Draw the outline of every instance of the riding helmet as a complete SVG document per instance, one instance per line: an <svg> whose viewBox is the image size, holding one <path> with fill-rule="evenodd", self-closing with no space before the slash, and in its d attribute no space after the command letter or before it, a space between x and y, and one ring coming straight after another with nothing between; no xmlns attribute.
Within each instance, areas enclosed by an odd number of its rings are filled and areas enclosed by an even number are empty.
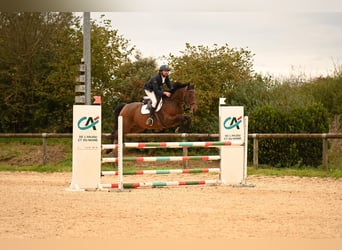
<svg viewBox="0 0 342 250"><path fill-rule="evenodd" d="M159 69L159 71L170 71L170 69L168 65L161 65Z"/></svg>

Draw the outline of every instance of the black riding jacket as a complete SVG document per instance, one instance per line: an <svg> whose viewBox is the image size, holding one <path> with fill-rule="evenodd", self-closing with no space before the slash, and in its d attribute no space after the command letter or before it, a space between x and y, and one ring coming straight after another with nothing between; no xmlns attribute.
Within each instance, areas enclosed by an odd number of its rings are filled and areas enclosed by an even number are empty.
<svg viewBox="0 0 342 250"><path fill-rule="evenodd" d="M145 83L143 88L147 90L152 91L154 92L158 100L163 96L163 90L162 86L163 86L161 73L159 73L153 77L147 82ZM165 81L165 83L170 91L174 90L173 89L172 83L170 81L169 76L166 76Z"/></svg>

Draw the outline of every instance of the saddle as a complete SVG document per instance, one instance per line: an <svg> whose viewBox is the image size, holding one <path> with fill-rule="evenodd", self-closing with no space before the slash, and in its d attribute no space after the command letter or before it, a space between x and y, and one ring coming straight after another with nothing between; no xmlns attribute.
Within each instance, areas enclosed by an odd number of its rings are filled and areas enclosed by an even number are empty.
<svg viewBox="0 0 342 250"><path fill-rule="evenodd" d="M152 102L151 100L148 96L144 96L142 101L141 114L150 114L150 111ZM157 112L161 109L163 101L162 99L161 99L158 104L155 112Z"/></svg>

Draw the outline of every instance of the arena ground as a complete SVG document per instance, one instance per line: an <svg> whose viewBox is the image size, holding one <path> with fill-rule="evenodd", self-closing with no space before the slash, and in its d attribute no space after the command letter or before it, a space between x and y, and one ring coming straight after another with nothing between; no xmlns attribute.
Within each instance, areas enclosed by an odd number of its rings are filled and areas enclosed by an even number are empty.
<svg viewBox="0 0 342 250"><path fill-rule="evenodd" d="M274 177L249 176L246 184L254 184L254 187L210 186L191 186L135 189L125 192L111 192L97 191L77 192L67 191L71 181L71 173L4 172L0 172L0 239L156 239L318 239L342 239L342 180L327 178ZM188 175L150 176L125 176L125 181L179 180L198 179L213 179L213 176ZM104 182L115 182L117 177L105 177Z"/></svg>

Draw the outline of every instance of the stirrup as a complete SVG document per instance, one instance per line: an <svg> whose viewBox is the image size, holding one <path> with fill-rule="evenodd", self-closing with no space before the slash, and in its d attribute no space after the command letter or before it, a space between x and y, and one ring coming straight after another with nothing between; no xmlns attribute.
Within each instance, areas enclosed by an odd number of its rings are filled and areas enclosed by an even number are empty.
<svg viewBox="0 0 342 250"><path fill-rule="evenodd" d="M153 119L150 117L149 117L146 122L146 125L152 126L153 124Z"/></svg>

